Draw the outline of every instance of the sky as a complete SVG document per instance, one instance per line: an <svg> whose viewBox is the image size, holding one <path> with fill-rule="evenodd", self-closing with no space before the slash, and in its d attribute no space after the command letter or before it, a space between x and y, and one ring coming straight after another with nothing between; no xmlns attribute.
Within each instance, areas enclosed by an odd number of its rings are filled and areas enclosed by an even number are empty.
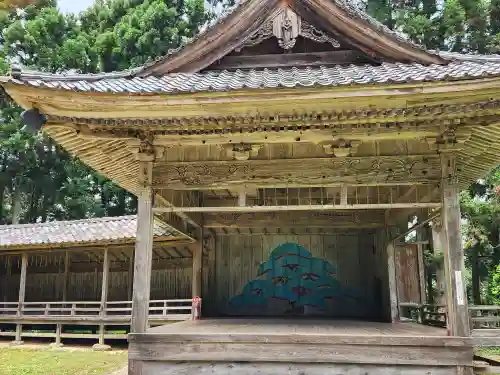
<svg viewBox="0 0 500 375"><path fill-rule="evenodd" d="M70 12L77 13L87 8L91 5L93 4L94 0L58 0L59 7L61 11L66 12Z"/></svg>

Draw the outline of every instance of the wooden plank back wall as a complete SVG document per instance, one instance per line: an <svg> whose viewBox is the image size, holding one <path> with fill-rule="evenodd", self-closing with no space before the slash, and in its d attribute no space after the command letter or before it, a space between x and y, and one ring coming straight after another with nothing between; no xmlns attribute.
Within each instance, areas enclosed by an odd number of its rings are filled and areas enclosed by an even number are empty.
<svg viewBox="0 0 500 375"><path fill-rule="evenodd" d="M192 267L152 270L151 299L178 299L191 298L191 287ZM26 289L26 301L40 302L61 301L63 293L63 273L30 273L28 266ZM101 265L93 272L71 273L69 278L68 301L99 301L101 297L102 271ZM112 271L109 278L108 301L125 301L129 299L127 295L129 273L120 271ZM2 276L1 284L7 283L7 295L1 297L1 301L17 301L19 288L19 274L15 274L7 278Z"/></svg>
<svg viewBox="0 0 500 375"><path fill-rule="evenodd" d="M375 236L376 258L375 256L376 267L382 290L382 297L379 302L381 307L381 317L385 320L389 322L391 321L390 301L389 288L389 281L387 257L387 249L388 239L387 234L385 229L381 229L376 232L374 238Z"/></svg>
<svg viewBox="0 0 500 375"><path fill-rule="evenodd" d="M382 311L376 311L377 304L374 300L374 294L376 278L381 279L384 271L381 267L380 254L380 247L376 246L374 232L368 231L355 231L357 232L334 233L307 235L265 235L261 234L251 235L222 235L216 237L215 250L210 252L207 263L204 268L204 272L206 279L203 292L203 311L205 315L224 315L228 310L228 302L231 297L238 295L249 281L257 278L257 270L260 264L268 260L270 252L276 247L285 243L296 243L307 249L314 257L323 259L336 266L337 272L335 278L344 286L359 293L359 298L356 302L357 306L357 315L365 317L372 317L379 316Z"/></svg>

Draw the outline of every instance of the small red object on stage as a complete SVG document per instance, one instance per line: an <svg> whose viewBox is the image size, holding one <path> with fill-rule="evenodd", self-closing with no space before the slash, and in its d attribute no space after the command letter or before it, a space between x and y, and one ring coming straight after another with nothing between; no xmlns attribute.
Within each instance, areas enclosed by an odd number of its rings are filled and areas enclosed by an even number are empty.
<svg viewBox="0 0 500 375"><path fill-rule="evenodd" d="M201 318L201 298L199 297L194 297L192 300L192 320L200 320Z"/></svg>

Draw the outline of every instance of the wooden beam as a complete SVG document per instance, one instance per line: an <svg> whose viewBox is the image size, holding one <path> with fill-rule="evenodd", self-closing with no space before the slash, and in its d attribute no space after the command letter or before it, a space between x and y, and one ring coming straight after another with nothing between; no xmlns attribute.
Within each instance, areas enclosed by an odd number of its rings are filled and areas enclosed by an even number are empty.
<svg viewBox="0 0 500 375"><path fill-rule="evenodd" d="M22 306L25 300L26 285L27 273L28 257L28 253L24 252L21 257L21 264L20 277L19 292L18 296L19 308L22 309Z"/></svg>
<svg viewBox="0 0 500 375"><path fill-rule="evenodd" d="M70 264L71 260L70 253L69 251L65 251L64 266L63 283L62 300L67 302L68 298L68 293L70 277Z"/></svg>
<svg viewBox="0 0 500 375"><path fill-rule="evenodd" d="M196 244L196 246L191 246L193 253L193 264L192 287L192 298L198 297L202 298L202 277L203 255L203 229L199 229L199 236L200 240Z"/></svg>
<svg viewBox="0 0 500 375"><path fill-rule="evenodd" d="M28 257L28 253L24 252L21 257L21 267L19 288L18 301L19 310L18 311L18 316L23 316L23 307L25 299L26 285L27 273ZM22 324L17 323L16 328L16 332L15 339L14 343L18 344L22 344L22 339L21 335L22 331Z"/></svg>
<svg viewBox="0 0 500 375"><path fill-rule="evenodd" d="M132 300L133 281L134 273L134 264L135 252L133 249L129 258L129 265L127 275L128 275L127 286L127 294L128 300Z"/></svg>
<svg viewBox="0 0 500 375"><path fill-rule="evenodd" d="M153 202L153 190L151 186L153 171L153 167L152 162L144 161L140 161L139 172L138 205L137 229L134 266L134 279L132 305L132 311L131 332L136 333L142 333L146 331L148 324L149 304L152 262L153 240L153 214L152 210Z"/></svg>
<svg viewBox="0 0 500 375"><path fill-rule="evenodd" d="M459 188L456 179L456 159L455 155L445 153L441 154L442 186L442 198L443 206L442 211L443 219L442 240L444 260L445 277L447 301L448 324L449 333L454 336L467 337L470 335L468 305L464 279L465 264L464 259L464 253L461 234L461 221L459 197Z"/></svg>
<svg viewBox="0 0 500 375"><path fill-rule="evenodd" d="M296 227L349 228L378 228L384 226L384 216L383 212L357 212L352 211L316 212L274 212L242 213L238 212L232 213L208 213L204 215L204 228L251 228Z"/></svg>
<svg viewBox="0 0 500 375"><path fill-rule="evenodd" d="M391 321L394 323L399 321L398 295L397 290L396 267L395 247L393 241L389 241L386 248L387 254L388 279L389 289L390 310L391 316Z"/></svg>
<svg viewBox="0 0 500 375"><path fill-rule="evenodd" d="M2 288L3 300L4 302L8 302L9 289L10 279L11 281L12 267L12 260L10 255L6 255L6 273L4 277L3 276Z"/></svg>
<svg viewBox="0 0 500 375"><path fill-rule="evenodd" d="M302 66L322 66L336 64L347 64L366 61L367 63L368 59L358 51L349 50L337 51L316 52L300 53L275 54L257 55L225 56L219 61L211 65L209 69L214 70L236 69L259 68L293 67Z"/></svg>
<svg viewBox="0 0 500 375"><path fill-rule="evenodd" d="M237 206L231 207L177 207L163 208L157 207L152 210L155 212L200 212L204 213L217 212L269 212L292 211L310 211L343 210L370 210L391 209L414 208L437 208L441 207L441 203L401 203L397 204L362 204L344 205L340 204L308 205L271 206L251 206L243 207Z"/></svg>
<svg viewBox="0 0 500 375"><path fill-rule="evenodd" d="M439 158L435 155L414 155L401 157L394 156L368 157L326 158L229 161L181 162L163 163L156 163L154 169L153 188L158 189L218 189L268 187L291 187L324 186L346 184L385 184L389 182L393 185L403 182L413 184L420 184L435 183L439 181Z"/></svg>
<svg viewBox="0 0 500 375"><path fill-rule="evenodd" d="M424 246L426 243L428 244L426 228L425 228L424 224L420 226L420 228L416 229L416 238L418 262L419 284L420 298L420 302L422 305L427 304L426 285L425 271ZM422 215L420 215L417 222L419 223L423 222Z"/></svg>
<svg viewBox="0 0 500 375"><path fill-rule="evenodd" d="M427 303L426 293L425 272L425 266L424 257L423 244L418 242L417 247L418 266L419 280L420 302L423 305Z"/></svg>
<svg viewBox="0 0 500 375"><path fill-rule="evenodd" d="M109 269L110 271L109 262L110 264L109 257L109 250L107 247L104 252L104 256L102 276L101 295L100 315L103 317L105 316L106 307L108 295L108 291ZM100 342L100 344L104 344L102 343Z"/></svg>
<svg viewBox="0 0 500 375"><path fill-rule="evenodd" d="M157 202L165 207L170 207L181 204L191 202L192 198L187 195L192 194L197 194L193 192L173 191L174 190L166 191L165 190L158 194L155 195L155 199ZM183 213L176 213L179 217L196 228L200 227L201 218L196 215L187 215ZM185 195L187 199L183 199ZM180 229L176 228L183 233Z"/></svg>
<svg viewBox="0 0 500 375"><path fill-rule="evenodd" d="M152 263L152 270L183 268L191 267L192 263L192 257L190 256L173 257L169 259L162 259ZM72 262L72 274L85 273L91 273L96 271L96 264L87 262L77 263ZM30 274L58 274L58 266L50 265L52 266L30 267ZM112 262L110 265L110 272L128 272L129 268L128 262ZM97 300L100 300L100 287L98 286Z"/></svg>

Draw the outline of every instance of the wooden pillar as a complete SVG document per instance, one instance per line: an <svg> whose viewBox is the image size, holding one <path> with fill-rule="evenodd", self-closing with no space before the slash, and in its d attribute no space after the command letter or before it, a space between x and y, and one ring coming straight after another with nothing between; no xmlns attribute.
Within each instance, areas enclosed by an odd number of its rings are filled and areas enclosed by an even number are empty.
<svg viewBox="0 0 500 375"><path fill-rule="evenodd" d="M202 275L203 253L203 229L197 230L199 240L193 247L193 256L192 293L192 297L202 297Z"/></svg>
<svg viewBox="0 0 500 375"><path fill-rule="evenodd" d="M56 339L54 345L54 346L58 347L62 346L61 336L62 332L62 326L61 324L57 324L56 327Z"/></svg>
<svg viewBox="0 0 500 375"><path fill-rule="evenodd" d="M135 252L133 248L129 259L128 279L127 288L127 300L130 301L132 300L133 283L134 267L134 256Z"/></svg>
<svg viewBox="0 0 500 375"><path fill-rule="evenodd" d="M442 182L442 240L443 249L447 304L449 334L453 336L468 337L470 333L468 307L467 299L464 280L464 254L460 229L461 223L459 200L459 190L456 178L455 156L447 153L441 153Z"/></svg>
<svg viewBox="0 0 500 375"><path fill-rule="evenodd" d="M108 293L109 268L109 251L107 247L106 247L104 251L103 270L102 278L100 308L100 314L103 318L106 314L106 308L108 297L107 299Z"/></svg>
<svg viewBox="0 0 500 375"><path fill-rule="evenodd" d="M391 320L393 323L399 321L400 316L399 315L398 299L396 274L395 249L394 242L390 241L387 246L388 277L389 289L390 304Z"/></svg>
<svg viewBox="0 0 500 375"><path fill-rule="evenodd" d="M426 291L425 268L424 254L423 245L425 245L421 242L417 242L417 255L419 279L419 284L420 304L426 304L427 302Z"/></svg>
<svg viewBox="0 0 500 375"><path fill-rule="evenodd" d="M105 334L105 326L102 322L99 326L99 339L98 343L100 346L104 346L105 344L104 336Z"/></svg>
<svg viewBox="0 0 500 375"><path fill-rule="evenodd" d="M20 279L18 301L18 316L22 318L23 305L25 301L26 283L27 273L28 253L24 252L21 257L21 266ZM15 343L22 344L21 338L22 324L16 324L16 330Z"/></svg>
<svg viewBox="0 0 500 375"><path fill-rule="evenodd" d="M141 333L146 331L148 324L149 303L152 262L153 238L153 213L152 209L153 201L153 190L151 186L152 180L152 162L148 161L139 161L139 168L138 208L137 223L137 230L134 263L134 277L132 303L131 333Z"/></svg>
<svg viewBox="0 0 500 375"><path fill-rule="evenodd" d="M435 304L444 306L447 304L446 299L445 283L444 270L444 264L441 263L436 266L436 293ZM443 253L442 236L443 238L442 229L442 218L440 217L433 221L432 230L432 247L435 257L439 252Z"/></svg>
<svg viewBox="0 0 500 375"><path fill-rule="evenodd" d="M4 303L9 301L8 295L10 294L9 291L11 277L12 267L11 256L7 254L6 259L6 265L7 269L6 270L6 274L3 281L3 286L2 291L3 295L3 299Z"/></svg>
<svg viewBox="0 0 500 375"><path fill-rule="evenodd" d="M65 254L64 266L63 283L62 299L65 303L68 299L69 277L71 259L70 258L70 252L66 251Z"/></svg>

